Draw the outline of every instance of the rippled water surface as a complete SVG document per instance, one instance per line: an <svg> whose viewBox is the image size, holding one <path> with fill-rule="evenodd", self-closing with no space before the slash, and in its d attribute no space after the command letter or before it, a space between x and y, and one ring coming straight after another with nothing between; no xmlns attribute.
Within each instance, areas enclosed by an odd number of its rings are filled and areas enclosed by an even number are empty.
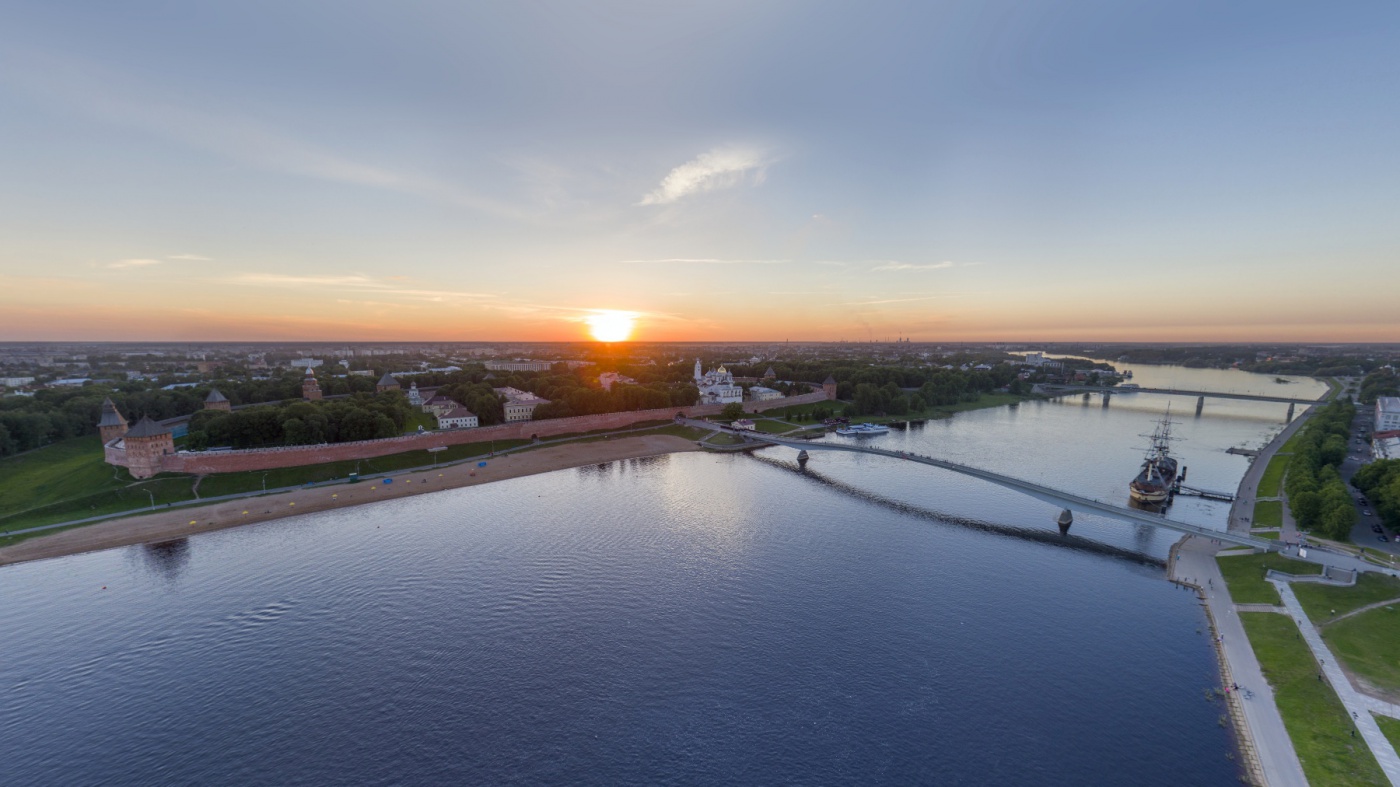
<svg viewBox="0 0 1400 787"><path fill-rule="evenodd" d="M807 474L797 472L790 449L770 449L754 457L689 454L608 464L262 524L176 541L0 569L0 783L29 785L917 783L1016 784L1232 784L1236 774L1221 706L1205 699L1217 676L1195 599L1163 581L1158 559L1172 537L1086 518L1066 541L1053 534L1053 509L971 479L852 454L816 454ZM1143 395L1133 403L1064 401L977 412L879 439L1106 498L1121 497L1138 459L1139 438L1166 399ZM1247 464L1223 448L1264 440L1282 424L1278 405L1230 404L1236 410L1183 419L1185 463L1214 485L1231 489ZM1196 501L1172 515L1222 525L1223 506Z"/></svg>

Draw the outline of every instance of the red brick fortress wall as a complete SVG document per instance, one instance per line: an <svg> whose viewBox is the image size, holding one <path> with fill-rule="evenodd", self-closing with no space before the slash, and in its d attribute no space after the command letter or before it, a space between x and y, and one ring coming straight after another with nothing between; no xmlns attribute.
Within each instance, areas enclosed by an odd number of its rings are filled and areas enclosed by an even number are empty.
<svg viewBox="0 0 1400 787"><path fill-rule="evenodd" d="M168 454L160 458L160 471L165 472L204 474L262 470L370 458L436 447L496 440L529 439L533 436L544 437L611 429L624 429L641 422L670 420L678 411L692 417L718 415L724 405L696 406L613 413L536 421L522 421L479 428L430 432L383 439L334 444L211 452L192 452ZM761 411L828 400L827 392L817 392L767 401L743 403L746 412ZM127 466L129 459L124 452L107 446L104 457L109 464Z"/></svg>

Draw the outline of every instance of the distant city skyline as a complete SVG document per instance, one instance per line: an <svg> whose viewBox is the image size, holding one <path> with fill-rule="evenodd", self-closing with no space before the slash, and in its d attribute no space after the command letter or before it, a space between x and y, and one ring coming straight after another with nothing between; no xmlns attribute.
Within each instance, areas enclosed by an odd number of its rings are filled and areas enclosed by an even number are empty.
<svg viewBox="0 0 1400 787"><path fill-rule="evenodd" d="M1400 342L1400 263L1400 151L1392 140L1400 113L1400 6L1377 1L1336 5L1072 1L1042 8L1016 2L443 4L431 2L183 6L18 0L0 11L0 341L656 341L1033 341Z"/></svg>

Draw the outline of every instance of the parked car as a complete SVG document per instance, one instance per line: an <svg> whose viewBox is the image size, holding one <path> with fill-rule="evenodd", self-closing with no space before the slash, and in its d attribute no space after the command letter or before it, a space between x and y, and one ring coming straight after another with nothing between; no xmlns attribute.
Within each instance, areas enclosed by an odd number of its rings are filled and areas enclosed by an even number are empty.
<svg viewBox="0 0 1400 787"><path fill-rule="evenodd" d="M1371 516L1371 511L1368 509L1363 509L1361 513L1365 516Z"/></svg>
<svg viewBox="0 0 1400 787"><path fill-rule="evenodd" d="M1380 525L1373 525L1371 528L1374 533L1381 534L1384 532Z"/></svg>
<svg viewBox="0 0 1400 787"><path fill-rule="evenodd" d="M1386 535L1380 535L1377 537L1379 541L1384 542L1388 542L1389 540Z"/></svg>

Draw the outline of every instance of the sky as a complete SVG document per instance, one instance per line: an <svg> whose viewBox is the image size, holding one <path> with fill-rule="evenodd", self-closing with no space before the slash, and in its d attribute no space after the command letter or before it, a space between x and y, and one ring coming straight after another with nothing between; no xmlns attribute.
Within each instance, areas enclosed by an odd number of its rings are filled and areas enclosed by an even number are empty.
<svg viewBox="0 0 1400 787"><path fill-rule="evenodd" d="M1099 0L938 2L654 2L307 2L8 1L0 6L0 340L115 340L549 341L585 339L603 311L635 317L632 338L651 341L845 340L1400 341L1400 6L1392 1L1335 3Z"/></svg>

